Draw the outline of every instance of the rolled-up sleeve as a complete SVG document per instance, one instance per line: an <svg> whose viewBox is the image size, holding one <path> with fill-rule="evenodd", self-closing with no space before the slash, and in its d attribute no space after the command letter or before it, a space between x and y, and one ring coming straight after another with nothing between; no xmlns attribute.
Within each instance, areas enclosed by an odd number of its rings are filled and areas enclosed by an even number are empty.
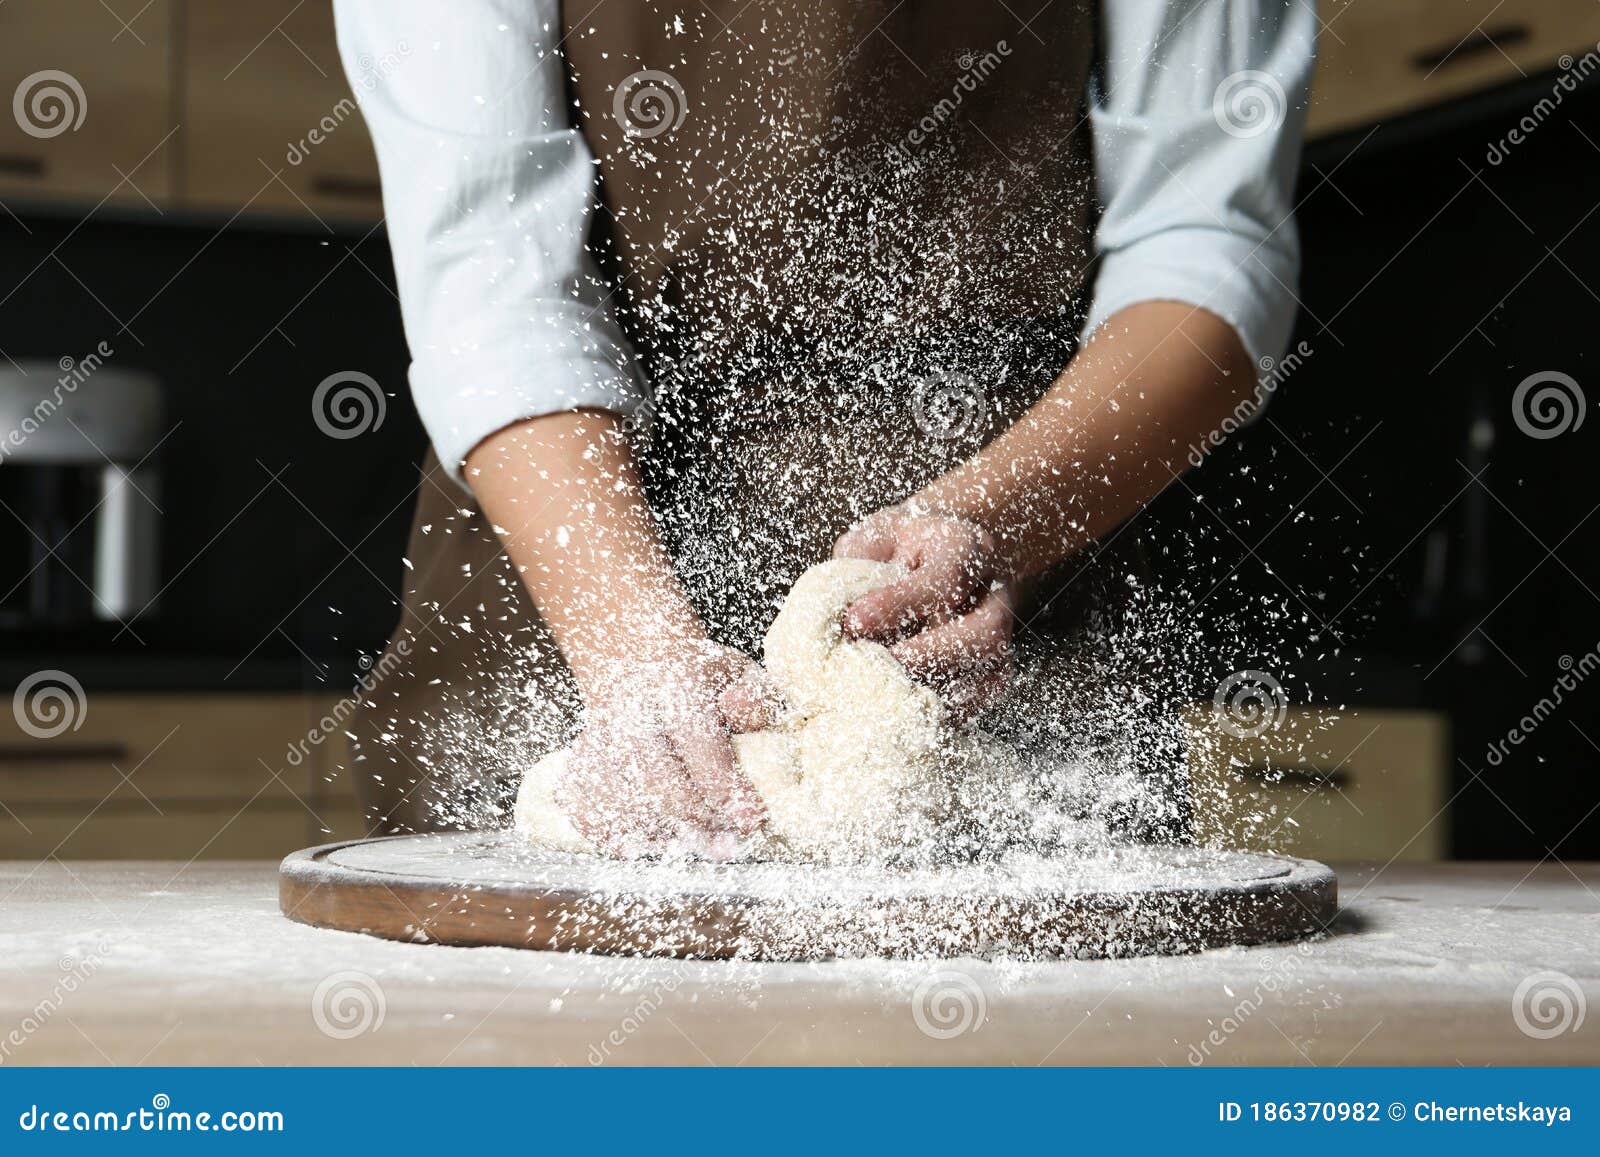
<svg viewBox="0 0 1600 1157"><path fill-rule="evenodd" d="M1102 53L1090 109L1102 215L1094 238L1098 263L1086 337L1120 309L1144 300L1176 300L1205 308L1229 322L1254 360L1279 356L1288 341L1295 315L1299 256L1292 202L1314 53L1316 16L1309 0L1101 0Z"/></svg>
<svg viewBox="0 0 1600 1157"><path fill-rule="evenodd" d="M410 381L417 408L442 464L456 479L468 451L495 431L524 418L581 407L628 411L639 401L638 378L586 245L597 181L592 155L568 116L564 68L559 52L560 0L335 0L340 55L377 149L385 211L411 358Z"/></svg>

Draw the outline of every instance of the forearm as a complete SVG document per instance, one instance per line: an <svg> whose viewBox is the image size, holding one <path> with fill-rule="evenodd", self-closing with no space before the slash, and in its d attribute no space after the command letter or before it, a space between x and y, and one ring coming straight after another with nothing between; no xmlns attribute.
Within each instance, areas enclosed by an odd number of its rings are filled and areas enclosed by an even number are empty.
<svg viewBox="0 0 1600 1157"><path fill-rule="evenodd" d="M672 564L658 537L631 457L615 416L591 410L551 414L509 426L484 440L468 455L465 475L587 698L627 663L667 661L689 640L703 639L703 631L673 571Z"/></svg>
<svg viewBox="0 0 1600 1157"><path fill-rule="evenodd" d="M1017 578L1034 575L1066 558L1111 529L1158 494L1185 467L1189 447L1214 430L1254 386L1253 365L1232 327L1213 314L1181 302L1144 302L1115 313L1084 346L1039 402L974 458L925 487L912 502L976 522L993 534Z"/></svg>

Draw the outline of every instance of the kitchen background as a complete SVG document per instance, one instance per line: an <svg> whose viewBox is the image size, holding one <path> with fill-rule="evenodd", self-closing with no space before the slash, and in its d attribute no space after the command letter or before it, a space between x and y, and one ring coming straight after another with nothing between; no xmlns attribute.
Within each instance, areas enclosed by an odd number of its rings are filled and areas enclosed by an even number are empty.
<svg viewBox="0 0 1600 1157"><path fill-rule="evenodd" d="M0 712L0 857L269 857L361 831L341 729L320 724L375 657L398 613L394 595L424 439L405 386L406 355L369 142L337 58L327 0L9 0L0 6L0 94L15 93L11 116L0 117L0 415L13 427L67 380L61 418L0 453L0 678L18 702L58 687L61 716ZM1343 645L1339 660L1273 674L1297 699L1274 730L1228 741L1195 775L1221 781L1241 812L1260 796L1294 817L1273 843L1323 858L1600 858L1600 529L1586 393L1600 384L1590 352L1600 312L1600 2L1589 0L1331 0L1320 5L1320 59L1300 188L1305 267L1296 356L1277 367L1273 406L1164 497L1153 516L1215 543L1225 592L1277 599ZM342 439L318 428L312 397L328 381L382 392L382 422ZM1193 727L1206 727L1218 673L1198 673ZM1322 704L1346 707L1303 748ZM1227 817L1202 813L1203 834L1227 839Z"/></svg>

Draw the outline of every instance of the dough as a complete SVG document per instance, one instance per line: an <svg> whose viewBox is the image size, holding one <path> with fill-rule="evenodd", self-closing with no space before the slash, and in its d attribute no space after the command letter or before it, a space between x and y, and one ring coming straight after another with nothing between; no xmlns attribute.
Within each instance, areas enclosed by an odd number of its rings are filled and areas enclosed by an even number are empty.
<svg viewBox="0 0 1600 1157"><path fill-rule="evenodd" d="M737 760L764 800L771 820L755 854L829 862L856 860L926 845L949 807L950 789L940 745L949 738L937 695L911 680L884 646L842 638L841 613L856 598L903 575L902 567L865 560L834 560L814 566L798 579L764 639L764 665L785 697L785 713L775 728L733 738ZM525 773L515 806L514 826L541 848L592 852L555 802L553 789L564 769L566 749L548 755Z"/></svg>

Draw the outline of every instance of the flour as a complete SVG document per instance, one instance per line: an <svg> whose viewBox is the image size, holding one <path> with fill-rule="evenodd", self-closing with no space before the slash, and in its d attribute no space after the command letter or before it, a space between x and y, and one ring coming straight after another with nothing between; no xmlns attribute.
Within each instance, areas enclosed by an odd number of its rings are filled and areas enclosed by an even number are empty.
<svg viewBox="0 0 1600 1157"><path fill-rule="evenodd" d="M585 300L623 302L651 398L623 423L676 574L712 640L751 656L793 581L853 522L912 495L975 453L1045 391L1072 358L1079 303L1095 258L1084 209L1095 204L1092 165L1068 164L1083 94L1066 78L1051 101L1024 97L1016 142L953 120L910 149L895 125L917 121L950 92L948 67L922 75L862 18L819 22L808 6L781 3L747 14L758 43L730 35L709 12L685 14L685 40L668 55L619 51L627 72L666 67L687 85L689 115L672 134L612 133L595 154L612 190L631 184L633 213L590 238L596 266L619 273L580 286ZM1002 844L1043 853L1122 840L1187 840L1193 814L1243 812L1250 847L1281 848L1296 833L1298 794L1237 794L1235 776L1188 781L1187 762L1225 763L1236 741L1220 727L1186 728L1182 720L1234 673L1266 672L1296 706L1324 701L1323 676L1352 666L1344 647L1377 592L1360 533L1335 534L1326 587L1299 590L1272 570L1273 554L1306 519L1304 461L1287 443L1269 450L1270 468L1220 447L1158 506L1045 576L1017 608L1013 681L1007 697L966 726L989 734L976 739L943 723L935 788L954 784L960 796L938 827L937 854L949 860L979 855ZM527 774L515 823L543 846L586 847L548 794L563 757L539 758L570 740L586 705L492 529L440 487L424 486L420 566L409 574L399 634L417 657L364 696L357 757L344 774L370 784L367 820L380 832L506 826L517 780ZM882 764L835 758L837 776L797 769L844 741L826 734L859 722L842 699L826 717L787 717L775 731L735 741L748 776L760 779L773 824L749 855L817 860L907 841L944 807L910 803L878 782L915 734L881 727L850 741ZM1077 434L1043 463L1075 483L1063 510L1047 512L1078 531L1111 495L1108 460ZM1026 52L1065 75L1049 45L1024 36L982 99L1016 99ZM810 99L877 55L884 75L824 109ZM594 542L571 526L546 543L550 565L579 566ZM1284 729L1272 742L1285 766L1322 757ZM661 243L633 276L622 233ZM1149 425L1117 445L1122 462L1165 434ZM1092 430L1095 407L1069 394L1051 401ZM620 595L597 573L588 608L601 615ZM892 112L925 88L930 99L902 123ZM1107 403L1112 410L1137 400L1130 383ZM633 479L603 477L601 491L634 487ZM1240 539L1271 547L1242 557ZM974 775L947 765L971 757Z"/></svg>
<svg viewBox="0 0 1600 1157"><path fill-rule="evenodd" d="M839 623L844 610L854 599L903 576L903 569L893 564L844 558L813 566L797 580L765 637L764 666L784 696L784 713L773 729L733 738L737 761L766 804L770 820L752 855L833 862L865 859L927 846L952 809L955 769L977 741L957 735L944 723L944 710L933 691L913 681L886 647L874 642L844 639ZM555 787L565 770L567 752L564 748L544 758L525 774L515 806L515 826L538 846L554 850L592 851L555 802Z"/></svg>

